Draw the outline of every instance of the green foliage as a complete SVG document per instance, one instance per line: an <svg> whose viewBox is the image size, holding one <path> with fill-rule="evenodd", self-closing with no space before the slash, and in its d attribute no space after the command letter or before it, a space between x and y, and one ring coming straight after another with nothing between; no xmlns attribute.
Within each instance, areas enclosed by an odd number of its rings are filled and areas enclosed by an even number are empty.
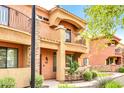
<svg viewBox="0 0 124 93"><path fill-rule="evenodd" d="M71 75L73 75L79 67L79 66L78 62L74 61L75 62L69 62L69 66L68 64L69 68L68 73Z"/></svg>
<svg viewBox="0 0 124 93"><path fill-rule="evenodd" d="M119 83L114 81L110 81L112 82L109 82L105 84L105 88L122 88L123 86Z"/></svg>
<svg viewBox="0 0 124 93"><path fill-rule="evenodd" d="M43 84L43 80L44 80L42 75L36 75L35 80L35 88L41 88Z"/></svg>
<svg viewBox="0 0 124 93"><path fill-rule="evenodd" d="M58 88L76 88L76 86L67 84L60 84L59 83Z"/></svg>
<svg viewBox="0 0 124 93"><path fill-rule="evenodd" d="M88 81L92 80L92 72L90 71L85 71L83 74L83 76L84 80Z"/></svg>
<svg viewBox="0 0 124 93"><path fill-rule="evenodd" d="M14 78L8 77L1 79L0 82L0 88L15 88L16 83Z"/></svg>
<svg viewBox="0 0 124 93"><path fill-rule="evenodd" d="M123 86L118 82L110 80L106 81L99 87L104 88L122 88Z"/></svg>
<svg viewBox="0 0 124 93"><path fill-rule="evenodd" d="M87 18L87 29L85 30L88 30L81 33L81 34L83 37L92 38L92 39L100 36L104 36L109 39L111 39L113 35L114 35L118 28L124 28L124 15L123 17L124 11L123 13L124 9L124 6L122 5L95 5L91 6L87 6L84 10L85 14Z"/></svg>
<svg viewBox="0 0 124 93"><path fill-rule="evenodd" d="M93 79L97 77L98 76L98 72L96 71L91 71L92 73L92 77Z"/></svg>
<svg viewBox="0 0 124 93"><path fill-rule="evenodd" d="M124 67L120 67L118 70L119 72L124 73Z"/></svg>
<svg viewBox="0 0 124 93"><path fill-rule="evenodd" d="M99 77L102 77L111 76L112 74L99 72L100 73L97 73L98 78Z"/></svg>

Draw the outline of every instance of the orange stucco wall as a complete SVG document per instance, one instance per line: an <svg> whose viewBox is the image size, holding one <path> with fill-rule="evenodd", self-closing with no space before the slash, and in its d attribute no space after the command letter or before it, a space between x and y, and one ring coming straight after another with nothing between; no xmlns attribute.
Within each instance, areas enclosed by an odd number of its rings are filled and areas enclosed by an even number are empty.
<svg viewBox="0 0 124 93"><path fill-rule="evenodd" d="M19 62L18 67L23 67L24 66L23 63L23 45L15 44L5 42L1 42L0 40L0 47L5 47L14 48L18 48L18 64Z"/></svg>
<svg viewBox="0 0 124 93"><path fill-rule="evenodd" d="M90 42L90 49L89 54L87 54L88 59L89 57L90 65L105 65L105 60L109 57L122 57L122 55L115 55L115 47L117 46L106 46L106 43L109 43L109 41L105 39L97 39L99 40L94 40Z"/></svg>
<svg viewBox="0 0 124 93"><path fill-rule="evenodd" d="M55 73L56 74L57 73L53 72L53 50L47 49L42 49L44 48L41 49L42 57L41 55L42 59L42 64L41 62L42 66L42 70L41 68L42 74L43 75L45 79L52 79L56 77ZM47 56L48 60L47 62L46 58Z"/></svg>

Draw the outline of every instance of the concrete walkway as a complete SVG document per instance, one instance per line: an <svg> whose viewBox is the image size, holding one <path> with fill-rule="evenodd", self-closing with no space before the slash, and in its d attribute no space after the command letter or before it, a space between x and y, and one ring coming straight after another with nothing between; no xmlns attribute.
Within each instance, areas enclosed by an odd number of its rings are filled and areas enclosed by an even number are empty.
<svg viewBox="0 0 124 93"><path fill-rule="evenodd" d="M99 83L100 80L105 80L117 78L124 76L124 74L120 73L112 73L112 76L103 77L99 77L94 80L90 81L83 81L85 80L77 81L72 81L71 83L69 82L64 82L70 85L75 85L76 87L83 88L96 88ZM57 88L58 84L62 84L61 83L55 80L45 80L43 85L48 87L51 88ZM110 73L111 73L111 72L110 71Z"/></svg>

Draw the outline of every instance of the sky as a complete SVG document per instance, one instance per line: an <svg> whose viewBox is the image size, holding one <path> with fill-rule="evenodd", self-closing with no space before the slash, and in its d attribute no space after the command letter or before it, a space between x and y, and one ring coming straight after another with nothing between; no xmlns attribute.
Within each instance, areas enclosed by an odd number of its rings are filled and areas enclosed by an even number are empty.
<svg viewBox="0 0 124 93"><path fill-rule="evenodd" d="M83 9L87 6L85 5L61 5L59 6L74 14L77 16L78 16L83 19L85 20L86 18L84 15ZM124 45L124 31L122 29L118 29L115 35L119 37L121 39L121 43L123 43ZM54 5L49 5L49 6L44 4L40 6L43 7L47 9L48 10L56 6Z"/></svg>

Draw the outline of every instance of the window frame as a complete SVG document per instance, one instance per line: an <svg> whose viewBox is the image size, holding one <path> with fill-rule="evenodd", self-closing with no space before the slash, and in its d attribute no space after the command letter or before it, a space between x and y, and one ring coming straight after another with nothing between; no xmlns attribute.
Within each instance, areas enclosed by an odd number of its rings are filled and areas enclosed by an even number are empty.
<svg viewBox="0 0 124 93"><path fill-rule="evenodd" d="M6 50L6 58L5 67L0 67L0 69L4 69L13 68L18 68L18 61L19 63L18 58L18 48L5 47L1 47L0 45L0 49L3 48L7 49ZM17 63L16 67L7 67L7 62L8 64L7 59L8 55L7 54L7 50L10 49L16 49L17 51L17 56L16 54L17 58Z"/></svg>
<svg viewBox="0 0 124 93"><path fill-rule="evenodd" d="M56 72L56 68L57 58L57 54L55 50L53 53L53 72Z"/></svg>
<svg viewBox="0 0 124 93"><path fill-rule="evenodd" d="M83 58L83 65L85 66L89 65L89 59L87 58ZM86 65L85 63L86 61Z"/></svg>
<svg viewBox="0 0 124 93"><path fill-rule="evenodd" d="M72 34L70 29L66 29L65 34L65 42L71 42L71 37L72 39L71 34ZM66 34L69 34L69 39L66 38Z"/></svg>
<svg viewBox="0 0 124 93"><path fill-rule="evenodd" d="M71 62L77 61L76 60L75 54L66 54L66 67L68 67L69 62L70 61ZM72 59L70 60L68 62L68 58L67 57L70 57Z"/></svg>
<svg viewBox="0 0 124 93"><path fill-rule="evenodd" d="M4 5L0 5L0 7L1 7L7 10L6 12L7 12L7 19L6 20L7 21L6 24L5 23L2 23L3 20L2 21L0 20L1 22L0 22L0 25L5 25L5 26L9 26L9 19L10 19L10 16L9 15L10 15L10 8L8 8L7 6L4 6ZM5 20L4 21L5 21Z"/></svg>

